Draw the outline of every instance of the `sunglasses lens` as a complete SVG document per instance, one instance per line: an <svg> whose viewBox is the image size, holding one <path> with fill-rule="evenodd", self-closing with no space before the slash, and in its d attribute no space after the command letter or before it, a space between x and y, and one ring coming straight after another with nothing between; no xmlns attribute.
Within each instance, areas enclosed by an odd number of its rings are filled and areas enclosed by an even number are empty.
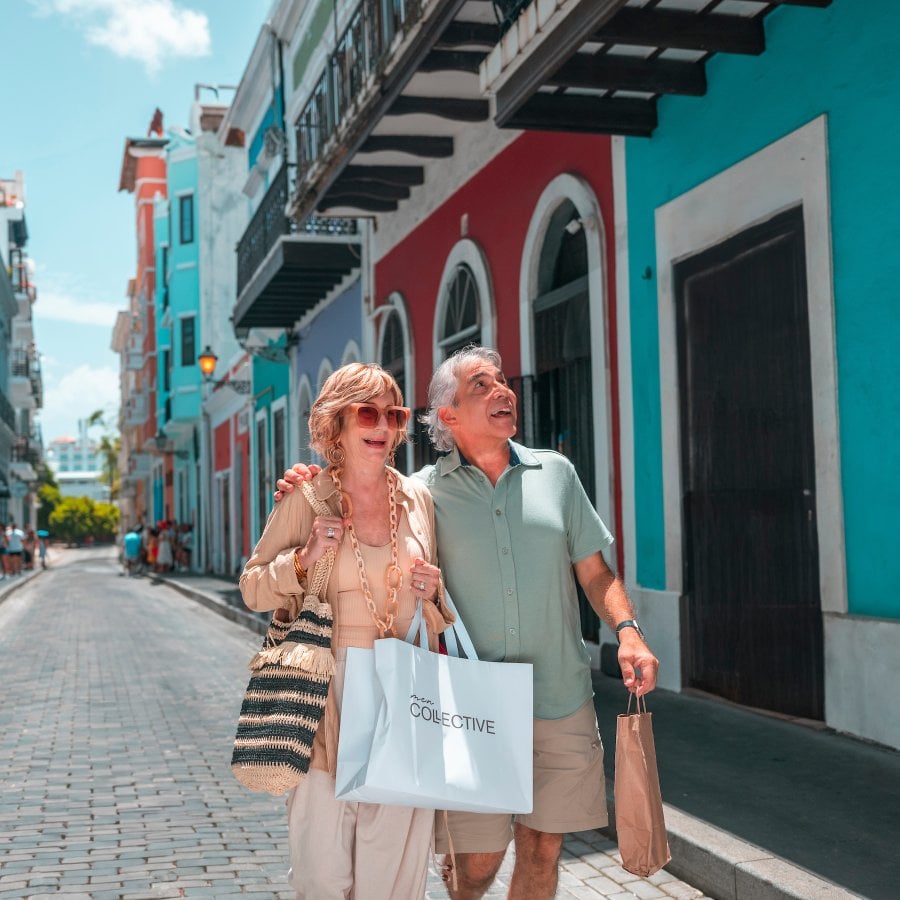
<svg viewBox="0 0 900 900"><path fill-rule="evenodd" d="M380 416L380 412L377 407L370 405L360 405L357 409L357 419L360 426L366 428L373 428L377 426Z"/></svg>
<svg viewBox="0 0 900 900"><path fill-rule="evenodd" d="M387 420L389 427L395 430L401 430L405 428L408 420L408 416L404 408L393 408L386 411Z"/></svg>

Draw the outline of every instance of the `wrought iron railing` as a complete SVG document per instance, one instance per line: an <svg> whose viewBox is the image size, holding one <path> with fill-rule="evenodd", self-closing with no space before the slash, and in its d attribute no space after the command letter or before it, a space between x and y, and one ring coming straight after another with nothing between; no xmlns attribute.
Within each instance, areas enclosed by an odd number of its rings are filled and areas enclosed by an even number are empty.
<svg viewBox="0 0 900 900"><path fill-rule="evenodd" d="M40 462L42 457L41 446L26 437L20 437L15 440L12 450L12 459L17 462L21 462L28 463L36 467Z"/></svg>
<svg viewBox="0 0 900 900"><path fill-rule="evenodd" d="M493 0L492 4L499 27L500 34L503 35L513 26L525 8L531 4L534 0Z"/></svg>
<svg viewBox="0 0 900 900"><path fill-rule="evenodd" d="M257 270L278 238L292 231L292 224L285 214L285 208L288 198L288 175L286 167L282 167L270 186L238 244L237 253L237 289L239 294Z"/></svg>
<svg viewBox="0 0 900 900"><path fill-rule="evenodd" d="M397 35L406 32L422 15L423 0L362 0L329 57L321 76L295 123L298 153L298 180L304 179L307 173L324 155L325 149L334 134L352 112L370 77L383 70Z"/></svg>
<svg viewBox="0 0 900 900"><path fill-rule="evenodd" d="M10 428L14 432L16 423L14 410L4 391L0 390L0 420Z"/></svg>
<svg viewBox="0 0 900 900"><path fill-rule="evenodd" d="M357 223L355 219L331 217L310 217L299 231L295 221L284 214L291 186L289 182L289 166L283 165L270 186L238 244L237 251L237 289L239 294L248 283L278 239L288 234L299 233L322 235L348 235L357 233Z"/></svg>
<svg viewBox="0 0 900 900"><path fill-rule="evenodd" d="M31 372L31 354L25 348L17 348L12 351L10 362L10 375L13 377L21 377L26 378L30 376Z"/></svg>

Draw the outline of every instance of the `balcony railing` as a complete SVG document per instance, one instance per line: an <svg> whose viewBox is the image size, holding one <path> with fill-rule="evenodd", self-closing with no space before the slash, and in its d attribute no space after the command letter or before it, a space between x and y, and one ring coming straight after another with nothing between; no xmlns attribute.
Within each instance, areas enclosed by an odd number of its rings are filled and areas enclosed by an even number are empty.
<svg viewBox="0 0 900 900"><path fill-rule="evenodd" d="M33 466L39 465L42 458L42 453L40 445L29 439L24 437L18 437L13 445L12 452L12 457L13 461L27 463Z"/></svg>
<svg viewBox="0 0 900 900"><path fill-rule="evenodd" d="M526 7L531 4L534 0L493 0L492 4L501 35L506 33L514 24Z"/></svg>
<svg viewBox="0 0 900 900"><path fill-rule="evenodd" d="M405 32L421 17L423 0L362 0L341 37L309 99L295 123L298 153L298 179L302 180L313 166L323 157L326 146L352 110L372 76L383 71L393 43L398 34Z"/></svg>
<svg viewBox="0 0 900 900"><path fill-rule="evenodd" d="M15 377L28 378L31 374L33 355L25 349L18 348L12 351L10 362L10 376Z"/></svg>
<svg viewBox="0 0 900 900"><path fill-rule="evenodd" d="M282 166L257 209L237 247L238 266L237 279L238 295L257 271L271 249L280 237L295 233L315 235L348 235L357 233L357 223L355 219L331 217L312 217L305 222L302 228L298 229L295 221L284 214L291 187L288 176L288 166Z"/></svg>
<svg viewBox="0 0 900 900"><path fill-rule="evenodd" d="M10 430L15 430L15 413L5 393L0 389L0 420L10 428Z"/></svg>

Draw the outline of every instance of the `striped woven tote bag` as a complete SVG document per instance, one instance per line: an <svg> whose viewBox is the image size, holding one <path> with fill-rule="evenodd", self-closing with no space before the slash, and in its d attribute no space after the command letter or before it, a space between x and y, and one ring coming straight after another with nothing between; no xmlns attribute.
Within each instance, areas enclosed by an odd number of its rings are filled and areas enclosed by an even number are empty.
<svg viewBox="0 0 900 900"><path fill-rule="evenodd" d="M334 549L329 549L313 568L301 611L292 622L280 622L273 616L260 650L250 661L251 676L240 711L231 764L232 771L239 782L251 790L280 795L296 786L308 771L316 730L323 714L334 666L331 642L333 615L325 593L335 557ZM304 494L318 515L331 515L333 511L317 496L312 484L303 483Z"/></svg>

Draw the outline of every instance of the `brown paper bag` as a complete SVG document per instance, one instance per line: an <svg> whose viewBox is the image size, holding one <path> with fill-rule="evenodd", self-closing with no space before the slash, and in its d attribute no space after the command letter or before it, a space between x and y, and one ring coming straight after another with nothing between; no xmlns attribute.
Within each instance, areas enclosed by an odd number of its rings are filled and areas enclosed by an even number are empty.
<svg viewBox="0 0 900 900"><path fill-rule="evenodd" d="M614 794L617 837L623 868L636 875L647 877L662 868L671 860L665 827L652 728L652 716L647 711L645 698L638 697L636 713L629 712L634 694L630 694L626 714L617 716Z"/></svg>

